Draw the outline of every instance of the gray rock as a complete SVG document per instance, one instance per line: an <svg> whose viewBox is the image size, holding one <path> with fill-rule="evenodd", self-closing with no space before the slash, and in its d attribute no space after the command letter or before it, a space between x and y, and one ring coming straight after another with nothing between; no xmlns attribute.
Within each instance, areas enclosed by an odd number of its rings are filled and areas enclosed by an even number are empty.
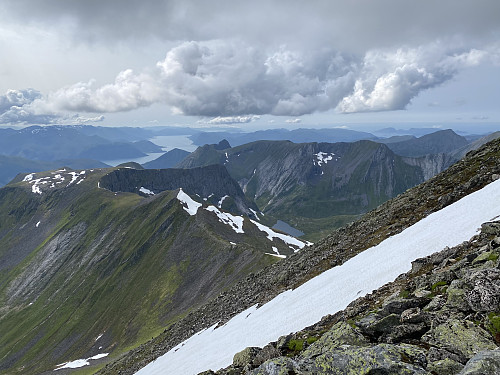
<svg viewBox="0 0 500 375"><path fill-rule="evenodd" d="M496 222L491 222L483 223L481 226L481 230L483 233L490 234L500 234L500 222L494 221Z"/></svg>
<svg viewBox="0 0 500 375"><path fill-rule="evenodd" d="M270 375L293 374L300 375L304 373L299 370L297 362L287 357L281 357L272 359L266 362L250 373L252 375Z"/></svg>
<svg viewBox="0 0 500 375"><path fill-rule="evenodd" d="M312 362L305 361L300 363L300 370L307 374L385 374L389 375L404 374L428 374L424 369L426 359L424 350L415 346L409 345L400 345L380 344L372 347L353 347L347 346L338 348L331 352L314 358ZM401 360L405 357L405 361Z"/></svg>
<svg viewBox="0 0 500 375"><path fill-rule="evenodd" d="M472 310L481 312L496 311L500 309L500 270L491 268L478 271L468 275L467 280L473 285L473 289L467 294L466 299L469 305Z"/></svg>
<svg viewBox="0 0 500 375"><path fill-rule="evenodd" d="M372 336L378 336L382 334L389 334L394 327L400 324L400 316L396 314L391 314L387 316L383 317L377 314L372 313L366 317L360 320L357 324L360 328L362 332Z"/></svg>
<svg viewBox="0 0 500 375"><path fill-rule="evenodd" d="M434 346L445 349L450 352L460 356L460 362L465 362L479 352L485 350L491 350L496 348L488 332L468 321L463 322L455 319L450 320L434 328L422 337L422 341Z"/></svg>
<svg viewBox="0 0 500 375"><path fill-rule="evenodd" d="M238 367L243 367L247 365L247 364L251 364L254 359L261 350L260 348L256 347L248 347L243 350L235 354L233 358L233 366Z"/></svg>
<svg viewBox="0 0 500 375"><path fill-rule="evenodd" d="M438 375L452 375L456 374L463 369L464 365L451 359L448 358L440 360L428 364L427 370Z"/></svg>
<svg viewBox="0 0 500 375"><path fill-rule="evenodd" d="M343 345L363 346L369 344L362 334L345 322L338 322L327 332L320 337L321 338L312 344L300 355L305 358L312 357L328 352Z"/></svg>
<svg viewBox="0 0 500 375"><path fill-rule="evenodd" d="M484 351L480 352L470 359L459 375L496 375L500 374L500 350L496 349L497 350L492 350Z"/></svg>

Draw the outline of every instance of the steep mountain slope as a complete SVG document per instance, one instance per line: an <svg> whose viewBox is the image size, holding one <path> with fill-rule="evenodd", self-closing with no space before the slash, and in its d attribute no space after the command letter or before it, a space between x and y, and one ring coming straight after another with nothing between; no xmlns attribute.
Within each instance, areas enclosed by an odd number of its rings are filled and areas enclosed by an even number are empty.
<svg viewBox="0 0 500 375"><path fill-rule="evenodd" d="M238 182L247 196L255 200L259 208L266 216L267 223L273 225L279 218L314 238L319 238L322 229L337 227L424 180L423 173L419 167L410 165L394 153L385 145L367 141L362 141L351 143L313 143L297 144L286 141L261 141L225 150L216 150L213 145L206 145L199 148L178 165L186 169L202 165L223 164L234 179Z"/></svg>
<svg viewBox="0 0 500 375"><path fill-rule="evenodd" d="M230 176L224 166L218 165L211 165L203 168L181 169L141 170L126 168L117 169L103 176L100 182L100 186L114 192L132 192L152 195L167 190L172 190L181 187L192 195L196 195L207 202L220 206L224 209L237 213L246 215L253 218L257 218L255 213L257 209L256 205L245 197L239 186Z"/></svg>
<svg viewBox="0 0 500 375"><path fill-rule="evenodd" d="M148 343L130 352L130 354L101 370L102 374L131 374L189 337L194 333L219 322L224 323L232 317L257 303L262 304L270 300L279 293L291 288L295 288L319 274L346 261L367 248L377 245L386 238L401 232L428 215L449 205L463 197L483 187L499 177L500 169L500 141L496 140L468 154L465 159L455 164L443 173L387 202L367 214L360 220L337 230L304 253L298 253L253 275L202 307L171 326L162 334ZM447 235L443 231L440 236Z"/></svg>
<svg viewBox="0 0 500 375"><path fill-rule="evenodd" d="M431 154L450 153L465 146L469 143L464 137L458 135L450 129L424 135L420 137L400 142L389 142L385 144L395 153L402 156L413 157L419 157ZM379 142L384 142L384 140L379 140Z"/></svg>
<svg viewBox="0 0 500 375"><path fill-rule="evenodd" d="M187 151L175 148L164 154L158 158L149 162L143 164L144 168L149 169L157 169L172 168L184 160L190 153Z"/></svg>
<svg viewBox="0 0 500 375"><path fill-rule="evenodd" d="M198 198L194 200L186 193L193 186L208 186L222 196L231 194L238 186L219 166L181 172L136 170L124 168L73 171L63 170L29 174L18 178L0 190L0 337L0 373L32 374L54 369L56 365L78 358L103 357L108 353L113 356L152 337L199 305L216 296L239 279L304 247L304 243L275 232L250 219L225 213L220 207ZM132 187L125 182L127 177L150 187L154 192L139 184L138 193L112 191L103 187Z"/></svg>

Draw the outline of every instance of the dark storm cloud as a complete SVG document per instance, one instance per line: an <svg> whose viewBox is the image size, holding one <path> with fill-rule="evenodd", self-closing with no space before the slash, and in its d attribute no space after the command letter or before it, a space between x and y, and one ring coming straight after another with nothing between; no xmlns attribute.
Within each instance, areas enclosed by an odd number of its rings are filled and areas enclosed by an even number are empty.
<svg viewBox="0 0 500 375"><path fill-rule="evenodd" d="M316 43L337 48L358 50L404 43L423 43L440 37L460 34L472 37L494 38L499 26L500 3L496 0L439 0L410 1L406 0L364 0L352 1L312 0L256 0L252 1L224 0L191 1L187 0L96 0L74 1L47 0L43 1L29 0L3 0L5 18L48 25L62 25L71 26L76 39L106 42L132 38L140 38L152 36L172 40L199 40L222 39L235 36L248 40L274 43L279 42Z"/></svg>
<svg viewBox="0 0 500 375"><path fill-rule="evenodd" d="M241 1L89 0L85 1L35 0L6 0L0 6L5 22L19 23L66 32L78 43L92 42L112 45L150 39L175 41L176 46L167 50L164 60L145 62L145 71L136 73L131 68L118 73L113 83L97 86L94 81L77 83L51 92L33 102L20 102L2 115L11 118L22 115L69 112L106 113L127 111L161 102L172 108L174 113L217 118L221 121L252 118L248 115L271 115L296 116L333 109L343 113L402 110L422 91L436 87L452 79L462 70L489 61L499 62L499 26L500 2L496 0L457 1L453 0L429 1L386 0L330 1L309 0Z"/></svg>

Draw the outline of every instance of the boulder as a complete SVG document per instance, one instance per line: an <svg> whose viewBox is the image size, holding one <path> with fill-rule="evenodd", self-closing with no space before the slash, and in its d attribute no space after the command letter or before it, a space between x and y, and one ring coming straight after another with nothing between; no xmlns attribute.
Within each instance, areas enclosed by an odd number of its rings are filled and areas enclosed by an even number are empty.
<svg viewBox="0 0 500 375"><path fill-rule="evenodd" d="M450 320L432 329L422 337L422 341L434 346L444 349L459 356L460 362L464 363L478 353L484 350L491 350L497 348L492 340L488 332L481 328L476 326L471 321L462 321L454 319Z"/></svg>
<svg viewBox="0 0 500 375"><path fill-rule="evenodd" d="M248 347L243 350L235 354L233 358L233 366L236 367L244 367L247 365L252 363L254 359L261 350L260 348L256 347Z"/></svg>
<svg viewBox="0 0 500 375"><path fill-rule="evenodd" d="M468 361L466 365L463 369L458 375L495 375L500 374L500 350L496 349L497 350L493 350L483 351L478 353Z"/></svg>
<svg viewBox="0 0 500 375"><path fill-rule="evenodd" d="M464 365L449 358L444 358L446 359L439 360L428 364L427 369L430 372L439 375L456 375L459 371L463 369Z"/></svg>
<svg viewBox="0 0 500 375"><path fill-rule="evenodd" d="M343 345L363 346L368 344L368 342L360 332L345 322L338 322L327 332L321 336L319 340L310 345L301 355L304 358L317 356L318 355L323 354Z"/></svg>

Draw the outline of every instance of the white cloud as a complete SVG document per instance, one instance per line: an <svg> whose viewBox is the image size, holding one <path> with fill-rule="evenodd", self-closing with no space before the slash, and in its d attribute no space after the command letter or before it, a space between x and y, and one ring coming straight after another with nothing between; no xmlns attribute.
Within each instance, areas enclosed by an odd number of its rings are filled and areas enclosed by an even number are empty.
<svg viewBox="0 0 500 375"><path fill-rule="evenodd" d="M80 82L70 86L64 87L56 91L49 94L44 102L39 102L41 109L45 104L49 110L58 111L77 111L97 113L105 113L126 111L150 105L160 99L160 88L152 76L146 73L136 74L130 68L119 73L116 78L114 83L104 85L94 89L94 81L86 83Z"/></svg>
<svg viewBox="0 0 500 375"><path fill-rule="evenodd" d="M207 124L248 123L265 114L285 116L297 116L334 109L343 113L401 110L405 108L421 91L444 84L459 72L487 61L494 61L499 52L498 45L489 45L482 48L466 48L452 41L435 42L415 47L371 49L361 57L341 53L331 48L298 50L284 45L274 48L258 48L240 40L213 40L201 42L183 42L168 51L166 57L149 70L137 73L130 69L119 72L113 83L97 86L94 81L67 86L44 95L35 90L11 90L0 98L0 121L13 123L33 121L53 123L62 120L83 121L67 113L89 113L96 114L128 111L158 103L168 106L174 113L214 118ZM100 117L90 116L91 121L101 121Z"/></svg>
<svg viewBox="0 0 500 375"><path fill-rule="evenodd" d="M249 115L247 116L242 116L216 117L209 120L208 121L204 120L203 120L199 122L214 125L220 125L233 124L240 123L238 124L252 122L257 120L261 117L257 115Z"/></svg>
<svg viewBox="0 0 500 375"><path fill-rule="evenodd" d="M288 119L284 121L287 123L296 124L301 122L301 119L297 118L293 119Z"/></svg>

